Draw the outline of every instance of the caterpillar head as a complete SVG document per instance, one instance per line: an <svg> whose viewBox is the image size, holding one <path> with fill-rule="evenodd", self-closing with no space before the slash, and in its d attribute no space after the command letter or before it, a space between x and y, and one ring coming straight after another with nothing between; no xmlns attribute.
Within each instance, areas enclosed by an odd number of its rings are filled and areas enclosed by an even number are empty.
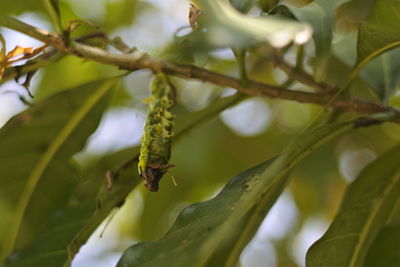
<svg viewBox="0 0 400 267"><path fill-rule="evenodd" d="M145 186L148 190L153 192L157 192L159 188L159 182L168 169L174 166L173 164L168 164L164 166L149 166L143 170L140 171L140 175L144 178L146 182Z"/></svg>

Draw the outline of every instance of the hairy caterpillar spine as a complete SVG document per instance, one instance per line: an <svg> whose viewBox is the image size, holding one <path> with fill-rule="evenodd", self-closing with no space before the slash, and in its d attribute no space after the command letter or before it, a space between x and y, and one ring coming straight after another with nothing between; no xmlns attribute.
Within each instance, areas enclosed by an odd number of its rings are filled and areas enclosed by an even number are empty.
<svg viewBox="0 0 400 267"><path fill-rule="evenodd" d="M151 191L158 191L158 184L161 178L172 165L168 163L171 155L172 132L174 115L170 111L170 110L174 103L174 89L165 74L160 73L155 76L151 84L151 94L147 101L149 103L143 136L141 142L141 146L138 167L139 173L146 181L146 187Z"/></svg>

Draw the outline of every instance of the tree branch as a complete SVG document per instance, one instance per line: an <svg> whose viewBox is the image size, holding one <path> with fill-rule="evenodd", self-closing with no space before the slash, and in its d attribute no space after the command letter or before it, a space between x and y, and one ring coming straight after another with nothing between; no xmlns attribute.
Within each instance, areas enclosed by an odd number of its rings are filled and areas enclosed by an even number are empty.
<svg viewBox="0 0 400 267"><path fill-rule="evenodd" d="M61 53L54 49L51 50L31 60L22 65L6 68L2 78L0 81L0 85L1 84L12 79L14 79L29 72L31 72L47 66L57 61L65 55L64 53Z"/></svg>
<svg viewBox="0 0 400 267"><path fill-rule="evenodd" d="M309 86L320 91L324 91L338 89L336 87L323 82L319 82L315 81L313 77L311 75L297 67L292 66L283 59L279 57L275 56L277 57L274 57L274 63L290 77L298 81L299 82Z"/></svg>
<svg viewBox="0 0 400 267"><path fill-rule="evenodd" d="M295 101L303 103L309 103L343 109L343 110L366 114L370 114L384 112L391 110L392 108L375 103L364 101L357 99L339 99L331 101L333 94L326 92L313 93L290 90L281 87L253 81L248 81L245 86L241 80L195 66L182 64L171 63L159 60L137 50L133 54L127 55L110 53L98 48L76 43L73 46L74 53L84 58L130 70L145 69L150 69L156 72L163 72L184 78L191 78L215 84L220 86L233 88L248 95L257 96L266 96L271 98L275 98Z"/></svg>
<svg viewBox="0 0 400 267"><path fill-rule="evenodd" d="M338 108L347 111L369 114L393 111L399 114L399 111L391 107L354 98L346 99L339 97L334 97L334 91L330 90L325 90L330 87L323 83L318 83L304 73L300 73L287 66L287 64L281 62L282 69L287 71L290 76L301 82L311 85L325 91L314 93L290 90L282 87L253 81L249 81L244 85L241 80L202 68L191 65L178 64L164 61L153 57L143 52L136 50L129 54L121 54L111 53L96 47L94 47L71 41L70 44L66 44L62 36L33 27L16 19L5 16L0 16L0 26L4 26L26 34L43 42L62 52L75 55L83 58L107 64L116 66L120 68L130 70L149 69L155 72L162 72L184 78L191 78L215 84L220 86L233 88L245 94L255 96L266 96L271 98L275 98L295 101L303 103L309 103L329 107Z"/></svg>
<svg viewBox="0 0 400 267"><path fill-rule="evenodd" d="M25 34L44 43L47 43L52 45L53 47L56 42L60 43L61 46L63 46L63 43L58 34L52 33L42 29L40 29L25 23L17 19L8 16L0 15L0 26L6 27Z"/></svg>

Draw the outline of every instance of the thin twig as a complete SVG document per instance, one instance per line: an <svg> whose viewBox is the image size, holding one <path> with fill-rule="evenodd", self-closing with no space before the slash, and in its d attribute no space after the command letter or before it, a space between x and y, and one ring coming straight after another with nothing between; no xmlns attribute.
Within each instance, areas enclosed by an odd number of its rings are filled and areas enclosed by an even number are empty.
<svg viewBox="0 0 400 267"><path fill-rule="evenodd" d="M319 82L315 81L313 77L309 74L303 70L297 67L292 66L283 59L278 57L275 57L274 63L290 77L291 77L299 82L309 86L320 91L324 91L338 89L336 87L323 82Z"/></svg>
<svg viewBox="0 0 400 267"><path fill-rule="evenodd" d="M3 76L1 80L0 79L0 84L13 79L18 78L18 77L30 72L35 71L39 69L47 66L57 61L66 55L63 53L61 53L54 49L49 50L51 51L46 52L39 56L31 60L30 60L24 64L19 66L10 67L6 68Z"/></svg>
<svg viewBox="0 0 400 267"><path fill-rule="evenodd" d="M47 44L62 52L72 54L90 60L116 66L120 68L129 70L146 69L150 69L156 72L162 72L184 78L191 78L215 84L220 86L233 88L245 94L255 96L264 96L295 101L303 103L308 103L337 108L348 111L366 114L380 113L392 110L400 114L398 111L388 106L353 98L348 98L336 97L332 102L332 97L336 92L331 86L321 82L317 82L307 73L293 68L282 60L277 60L277 64L293 78L298 81L309 85L322 91L314 93L290 90L281 87L253 81L249 81L244 85L240 79L233 78L225 75L192 65L177 64L168 62L158 59L138 50L133 51L130 55L111 53L96 47L90 46L75 42L71 42L70 45L66 45L61 36L56 34L33 27L16 19L5 16L0 16L0 26L4 26L26 34Z"/></svg>

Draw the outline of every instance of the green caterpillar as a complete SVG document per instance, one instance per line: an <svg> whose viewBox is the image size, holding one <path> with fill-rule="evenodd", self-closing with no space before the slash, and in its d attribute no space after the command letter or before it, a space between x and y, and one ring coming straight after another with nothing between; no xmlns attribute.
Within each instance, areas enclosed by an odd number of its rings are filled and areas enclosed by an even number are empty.
<svg viewBox="0 0 400 267"><path fill-rule="evenodd" d="M153 79L151 86L151 94L147 102L149 103L143 136L141 142L141 146L138 166L139 174L146 180L146 187L151 191L157 191L159 181L169 168L175 166L168 163L171 155L172 132L174 116L170 111L170 110L174 103L174 98L175 90L165 74L159 73Z"/></svg>

